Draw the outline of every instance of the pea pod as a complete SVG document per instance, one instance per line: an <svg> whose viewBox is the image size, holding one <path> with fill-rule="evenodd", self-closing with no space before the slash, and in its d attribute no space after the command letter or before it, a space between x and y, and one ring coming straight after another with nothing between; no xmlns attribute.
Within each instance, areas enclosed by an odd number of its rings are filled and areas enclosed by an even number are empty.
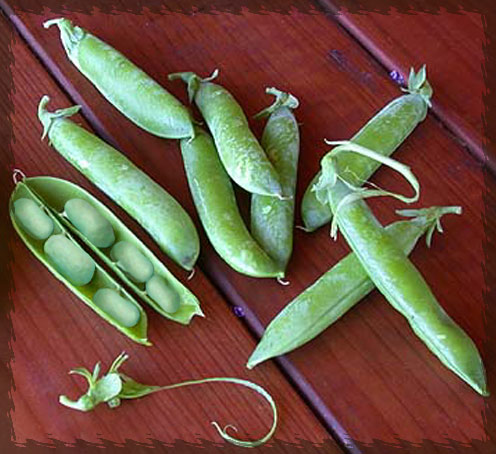
<svg viewBox="0 0 496 454"><path fill-rule="evenodd" d="M147 339L147 316L141 307L126 290L121 287L103 268L93 261L92 266L94 270L90 278L90 282L83 285L74 285L71 281L75 275L81 276L80 272L73 270L68 272L63 270L67 263L60 263L60 255L58 261L52 259L57 257L59 251L49 246L50 257L45 251L46 244L54 238L58 241L61 236L65 241L62 246L69 244L71 249L78 251L83 256L87 255L76 242L66 227L60 220L44 203L32 189L27 185L26 180L17 183L16 187L11 196L9 205L11 221L20 238L38 260L59 280L73 293L101 317L135 342L145 345L152 345ZM18 221L15 214L15 202L21 199L29 199L38 205L51 220L53 224L53 235L46 240L39 240L32 237ZM113 289L131 305L139 316L137 322L132 326L125 326L117 319L97 305L94 301L95 295L100 289ZM83 275L88 273L84 269ZM67 256L61 259L66 261Z"/></svg>
<svg viewBox="0 0 496 454"><path fill-rule="evenodd" d="M191 72L178 73L169 75L170 80L180 78L187 83L190 101L195 101L205 120L212 135L221 160L229 176L240 186L250 193L273 196L282 197L282 190L278 174L250 129L244 112L232 95L222 86L212 83L211 80L217 76L217 71L209 78L203 79Z"/></svg>
<svg viewBox="0 0 496 454"><path fill-rule="evenodd" d="M256 277L283 277L284 273L257 243L250 234L240 215L231 181L221 163L210 134L197 127L194 140L181 140L181 149L188 181L195 205L206 233L216 252L235 270L246 275Z"/></svg>
<svg viewBox="0 0 496 454"><path fill-rule="evenodd" d="M404 141L421 121L425 119L432 94L432 89L426 78L425 64L416 75L412 67L408 84L408 93L392 101L374 116L351 140L355 143L374 150L385 156L390 156ZM332 216L332 212L329 206L320 202L312 189L321 177L320 170L314 177L308 186L302 199L301 212L305 230L312 231L330 222ZM368 180L379 167L380 163L363 156L342 152L339 156L339 167L346 169L348 181L357 186Z"/></svg>
<svg viewBox="0 0 496 454"><path fill-rule="evenodd" d="M60 18L44 22L45 29L56 24L59 28L63 46L71 62L91 81L107 100L111 103L123 114L141 128L155 135L165 138L178 138L191 137L193 133L193 127L190 114L186 107L148 75L115 49L80 27L74 26L70 20L64 18Z"/></svg>
<svg viewBox="0 0 496 454"><path fill-rule="evenodd" d="M298 107L298 101L294 96L269 87L266 92L277 97L274 104L260 112L257 117L269 116L261 141L263 147L279 175L282 187L284 199L261 195L253 194L251 200L251 231L254 238L268 254L281 268L285 269L291 256L293 247L294 212L297 170L299 151L299 135L298 124L291 110Z"/></svg>
<svg viewBox="0 0 496 454"><path fill-rule="evenodd" d="M126 211L131 216L149 233L163 251L182 267L188 270L192 269L199 254L199 238L195 227L190 217L178 202L166 191L122 154L88 131L67 119L79 110L79 105L51 113L45 109L50 99L45 95L40 102L38 116L44 128L44 136L48 135L51 145L67 160Z"/></svg>
<svg viewBox="0 0 496 454"><path fill-rule="evenodd" d="M406 256L399 246L378 221L363 200L367 195L363 191L353 187L346 178L345 173L337 164L336 154L341 151L364 152L363 148L352 143L346 143L331 151L322 160L322 177L315 189L321 202L325 203L326 197L334 215L334 221L354 253L374 284L394 308L406 318L414 332L439 359L447 367L482 395L488 395L484 365L476 346L470 338L449 316L438 302L422 275ZM372 156L373 152L365 150L366 155ZM376 194L384 191L370 190ZM397 162L395 168L400 169Z"/></svg>
<svg viewBox="0 0 496 454"><path fill-rule="evenodd" d="M247 367L251 369L265 360L290 352L312 340L340 318L374 289L374 285L354 253L350 253L294 299L271 321L258 345L248 360ZM461 214L461 207L432 207L427 209L417 210L413 213L407 214L416 216L410 221L398 221L385 228L387 232L407 255L411 252L422 235L427 234L427 243L430 247L431 237L435 227L441 232L440 219L445 213Z"/></svg>
<svg viewBox="0 0 496 454"><path fill-rule="evenodd" d="M59 219L66 229L78 237L139 297L164 317L183 324L188 324L195 315L203 316L198 299L179 281L175 277L166 267L111 210L82 188L68 181L50 177L34 177L24 179L24 184L30 188ZM164 304L149 295L143 285L132 280L126 270L126 266L122 266L112 258L112 249L98 247L85 236L77 227L73 225L63 212L68 200L81 200L91 205L110 224L115 236L116 245L123 243L138 251L139 255L134 257L134 261L141 258L144 267L151 264L151 274L148 279L158 276L167 283L170 291L179 301L173 312L167 300Z"/></svg>

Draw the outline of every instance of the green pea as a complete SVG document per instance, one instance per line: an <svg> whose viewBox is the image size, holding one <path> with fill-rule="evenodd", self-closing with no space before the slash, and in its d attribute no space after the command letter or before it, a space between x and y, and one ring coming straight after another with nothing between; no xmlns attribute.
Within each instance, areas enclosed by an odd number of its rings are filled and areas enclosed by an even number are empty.
<svg viewBox="0 0 496 454"><path fill-rule="evenodd" d="M75 198L66 202L64 209L66 215L73 225L96 246L102 248L110 247L115 241L115 237L113 229L111 225L105 217L100 214L91 204L84 200Z"/></svg>
<svg viewBox="0 0 496 454"><path fill-rule="evenodd" d="M124 241L120 241L113 246L110 252L110 256L125 273L136 283L144 283L152 277L154 270L152 263L146 258L136 246L129 242Z"/></svg>
<svg viewBox="0 0 496 454"><path fill-rule="evenodd" d="M43 210L43 209L32 200L27 198L20 198L14 202L14 207L15 217L25 231L33 238L39 240L45 240L51 235L54 229L54 225L51 219Z"/></svg>
<svg viewBox="0 0 496 454"><path fill-rule="evenodd" d="M219 158L211 136L200 128L196 128L195 138L191 140L183 139L180 144L189 187L202 224L213 247L226 263L239 272L254 277L284 277L284 271L271 259L250 234L240 214L232 184Z"/></svg>
<svg viewBox="0 0 496 454"><path fill-rule="evenodd" d="M118 323L126 327L133 327L140 321L140 312L136 306L130 301L120 295L118 291L108 288L104 288L98 290L93 297L93 301L98 307L112 318Z"/></svg>
<svg viewBox="0 0 496 454"><path fill-rule="evenodd" d="M159 84L115 49L80 27L74 26L70 20L64 18L60 18L44 22L45 29L55 24L59 27L62 43L69 58L72 62L97 88L107 100L111 103L123 114L141 128L155 135L165 138L184 138L193 136L193 126L189 110Z"/></svg>
<svg viewBox="0 0 496 454"><path fill-rule="evenodd" d="M432 94L432 90L424 75L424 80L419 79L419 83L409 81L409 93L393 100L381 110L364 126L353 137L351 141L357 144L371 149L385 156L390 156L405 140L420 122L425 119ZM304 226L307 231L313 231L331 221L332 212L329 206L319 201L313 188L320 179L321 170L313 178L307 188L302 199L301 212ZM378 162L363 156L349 153L341 153L338 158L340 168L347 169L347 179L356 186L361 186L381 166ZM422 69L418 74L422 76Z"/></svg>
<svg viewBox="0 0 496 454"><path fill-rule="evenodd" d="M155 275L146 282L146 291L147 295L163 308L166 312L173 313L179 309L180 303L180 299L178 294L162 277Z"/></svg>
<svg viewBox="0 0 496 454"><path fill-rule="evenodd" d="M270 115L262 136L262 145L279 175L285 199L253 194L251 200L251 231L255 239L269 255L282 269L286 268L292 253L293 246L294 212L297 170L299 151L299 133L298 124L292 110L298 106L298 100L290 94L282 92L274 88L268 88L267 93L275 95L276 99L273 105L260 112L257 117Z"/></svg>
<svg viewBox="0 0 496 454"><path fill-rule="evenodd" d="M282 197L282 189L278 174L250 129L245 115L241 107L230 93L222 87L209 81L217 75L207 79L201 79L196 74L189 72L170 74L169 79L182 78L188 85L188 90L190 101L194 99L204 118L212 135L222 163L230 177L240 186L250 193L273 196Z"/></svg>
<svg viewBox="0 0 496 454"><path fill-rule="evenodd" d="M75 243L62 234L57 234L50 237L44 244L44 251L58 272L63 276L71 283L76 286L83 286L89 283L92 279L95 272L95 263L91 257Z"/></svg>
<svg viewBox="0 0 496 454"><path fill-rule="evenodd" d="M79 111L77 106L50 113L45 108L50 99L45 95L40 101L38 115L52 146L67 160L119 205L147 231L165 253L186 270L192 270L199 254L200 242L195 226L187 212L172 196L121 153L67 118Z"/></svg>

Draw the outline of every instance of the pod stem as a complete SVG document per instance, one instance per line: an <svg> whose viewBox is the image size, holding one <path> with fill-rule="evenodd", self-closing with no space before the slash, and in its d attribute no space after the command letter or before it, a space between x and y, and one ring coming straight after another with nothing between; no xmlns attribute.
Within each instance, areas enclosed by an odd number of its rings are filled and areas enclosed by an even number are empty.
<svg viewBox="0 0 496 454"><path fill-rule="evenodd" d="M99 377L101 369L100 363L96 364L92 372L84 368L71 369L70 374L82 375L88 383L88 390L76 402L63 395L59 396L59 402L63 405L73 409L85 412L93 410L98 404L106 402L110 408L117 408L121 403L121 399L134 399L143 397L147 395L161 391L170 390L182 387L216 382L231 383L244 386L255 391L265 398L270 405L273 413L273 422L271 428L265 436L255 441L245 441L237 439L228 433L227 429L237 430L234 426L228 425L223 428L215 421L211 423L223 439L237 446L251 448L259 446L267 442L275 432L278 420L278 414L276 405L271 395L261 386L246 380L229 377L215 377L197 380L192 380L165 386L147 385L139 383L118 370L129 357L123 351L114 361L103 377Z"/></svg>
<svg viewBox="0 0 496 454"><path fill-rule="evenodd" d="M46 30L53 25L57 25L60 31L61 40L65 50L71 60L78 66L76 60L78 46L80 42L85 36L88 33L80 27L74 25L69 19L63 18L57 18L46 21L43 25Z"/></svg>
<svg viewBox="0 0 496 454"><path fill-rule="evenodd" d="M201 84L202 83L209 82L213 80L218 77L219 71L218 69L215 69L212 74L208 77L202 78L193 72L184 72L172 73L167 76L170 81L179 79L183 81L187 84L188 100L189 98L190 103L193 102L195 96Z"/></svg>
<svg viewBox="0 0 496 454"><path fill-rule="evenodd" d="M420 209L415 209L397 210L396 214L406 217L413 217L415 222L417 220L424 225L427 232L426 239L426 243L429 248L431 245L434 231L436 230L440 233L444 233L441 222L442 217L447 214L453 214L462 215L462 208L459 206L448 206L444 207L434 206L433 207Z"/></svg>
<svg viewBox="0 0 496 454"><path fill-rule="evenodd" d="M419 94L423 99L429 107L433 107L430 100L433 94L433 90L431 86L427 80L426 65L424 64L417 73L415 71L413 67L411 67L408 81L408 87L402 90L408 93L415 94Z"/></svg>
<svg viewBox="0 0 496 454"><path fill-rule="evenodd" d="M50 100L50 96L44 95L41 99L38 108L38 117L43 126L42 140L48 135L56 119L66 118L70 117L78 113L81 108L80 104L68 108L56 110L55 112L49 112L46 108Z"/></svg>
<svg viewBox="0 0 496 454"><path fill-rule="evenodd" d="M276 98L272 104L253 116L254 119L264 118L270 115L282 107L286 107L290 109L295 109L299 106L299 102L297 98L291 94L286 92L281 91L273 87L266 88L266 93L275 96Z"/></svg>
<svg viewBox="0 0 496 454"><path fill-rule="evenodd" d="M340 210L346 205L353 202L373 197L385 196L392 197L408 204L416 202L419 198L420 194L420 185L416 177L409 167L391 158L350 141L324 141L330 145L339 145L322 159L322 174L319 180L312 189L321 203L328 204L328 191L336 184L338 180L345 184L351 191L351 192L340 200L335 210L331 225L331 237L335 239L337 235L337 216ZM414 196L408 197L400 194L385 190L373 184L369 183L375 189L369 189L355 186L350 183L341 175L336 156L339 153L344 151L356 153L381 163L395 170L405 178L414 190Z"/></svg>

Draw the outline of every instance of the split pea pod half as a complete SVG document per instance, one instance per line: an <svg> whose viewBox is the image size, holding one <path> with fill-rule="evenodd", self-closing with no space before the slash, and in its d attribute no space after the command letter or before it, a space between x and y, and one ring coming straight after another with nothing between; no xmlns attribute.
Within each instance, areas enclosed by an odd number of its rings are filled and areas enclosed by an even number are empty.
<svg viewBox="0 0 496 454"><path fill-rule="evenodd" d="M187 108L159 84L115 49L80 27L73 25L71 21L65 18L60 18L44 22L45 29L56 24L59 28L63 46L71 62L91 81L107 100L111 103L123 114L141 128L159 137L179 139L192 136L194 132L191 117Z"/></svg>
<svg viewBox="0 0 496 454"><path fill-rule="evenodd" d="M240 273L254 277L284 277L284 270L277 265L251 236L240 214L231 182L219 158L213 141L209 134L197 127L195 138L190 140L186 139L181 140L181 149L188 182L196 208L203 226L210 241L217 253L233 268Z"/></svg>
<svg viewBox="0 0 496 454"><path fill-rule="evenodd" d="M186 270L192 270L199 254L199 239L195 226L187 213L172 196L121 153L97 137L67 118L78 112L79 106L58 110L52 113L45 110L50 98L44 96L40 102L38 116L44 128L44 137L48 135L51 145L68 161L119 205L145 229L165 253Z"/></svg>
<svg viewBox="0 0 496 454"><path fill-rule="evenodd" d="M314 283L294 299L271 321L258 345L248 360L247 367L251 369L266 360L290 352L312 340L334 323L372 291L375 287L371 280L354 253L350 253L324 274ZM450 213L461 214L461 207L432 207L427 209L413 210L406 213L414 219L407 221L398 221L385 228L387 232L407 255L411 252L422 235L427 234L427 243L430 247L431 238L435 228L441 231L440 218L444 215Z"/></svg>
<svg viewBox="0 0 496 454"><path fill-rule="evenodd" d="M151 345L147 338L147 319L146 314L141 307L126 290L122 288L118 282L87 254L75 240L70 231L57 215L33 189L29 183L39 180L35 178L29 178L17 183L11 196L9 205L11 221L17 233L28 248L39 261L74 294L102 318L135 342L145 345ZM49 236L44 235L40 238L33 237L32 231L39 231L39 226L52 225L52 231ZM26 200L31 201L42 212L43 216L36 210L29 208L31 216L26 215ZM104 288L103 298L100 294ZM112 297L110 302L108 291ZM49 223L44 216L50 219Z"/></svg>
<svg viewBox="0 0 496 454"><path fill-rule="evenodd" d="M68 181L51 177L34 177L24 179L24 185L30 188L61 222L66 230L77 237L141 299L164 317L185 325L196 315L203 316L198 300L167 268L111 210L89 193L77 185ZM90 225L105 226L101 230L107 233L111 230L114 241L109 245L105 241L106 246L98 246L86 233L96 231ZM73 211L76 207L81 209L76 213L68 213L68 205ZM152 281L152 291L147 290ZM111 299L111 294L104 292ZM89 207L95 212L92 214Z"/></svg>
<svg viewBox="0 0 496 454"><path fill-rule="evenodd" d="M453 321L439 303L421 274L408 258L397 242L392 238L375 217L363 199L369 196L385 194L411 202L417 200L419 187L415 177L407 167L389 158L376 157L402 173L410 182L416 191L416 196L409 199L381 190L364 190L353 186L346 179L345 173L337 164L337 155L342 151L350 151L373 156L374 152L350 142L346 142L335 148L322 159L322 177L316 189L321 202L325 203L326 197L334 214L333 222L339 229L371 280L392 306L406 318L414 332L439 359L444 365L460 377L481 395L488 395L485 370L481 357L475 344L460 326Z"/></svg>
<svg viewBox="0 0 496 454"><path fill-rule="evenodd" d="M282 198L282 190L280 180L277 172L249 127L247 119L241 107L231 94L224 87L210 82L218 75L216 70L211 77L203 79L191 72L178 73L169 75L170 80L181 78L188 86L188 93L190 101L195 101L207 124L215 142L221 161L230 177L240 186L248 192Z"/></svg>
<svg viewBox="0 0 496 454"><path fill-rule="evenodd" d="M294 212L297 171L300 143L298 124L292 110L298 107L299 103L297 99L289 93L285 93L273 88L268 88L266 92L275 96L276 100L273 104L259 113L256 117L269 117L262 136L261 144L279 175L281 183L284 199L261 195L253 194L251 200L251 232L255 239L269 255L282 269L286 268L292 253L293 246Z"/></svg>
<svg viewBox="0 0 496 454"><path fill-rule="evenodd" d="M416 74L412 68L410 74L406 94L393 100L374 116L350 141L357 144L374 150L385 156L390 156L405 140L420 122L425 119L432 95L432 89L426 78L426 70L425 65ZM305 230L311 232L324 225L329 223L332 217L332 212L329 206L320 202L316 194L312 189L321 177L320 170L309 184L302 199L301 212ZM380 167L380 163L367 157L348 153L341 153L338 158L342 169L346 169L347 177L354 185L359 186L369 179L374 172Z"/></svg>

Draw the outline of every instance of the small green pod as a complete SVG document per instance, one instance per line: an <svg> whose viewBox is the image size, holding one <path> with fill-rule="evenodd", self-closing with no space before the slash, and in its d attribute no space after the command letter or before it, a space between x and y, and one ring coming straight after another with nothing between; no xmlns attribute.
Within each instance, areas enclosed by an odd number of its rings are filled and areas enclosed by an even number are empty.
<svg viewBox="0 0 496 454"><path fill-rule="evenodd" d="M27 198L20 198L14 202L14 213L17 220L24 230L33 238L39 240L46 240L52 233L54 229L53 221L50 218L43 210L43 209L32 200Z"/></svg>
<svg viewBox="0 0 496 454"><path fill-rule="evenodd" d="M49 177L24 178L20 181L16 182L16 186L11 196L9 204L10 218L16 232L26 246L39 261L80 300L107 322L132 340L143 345L151 345L147 338L147 316L141 307L116 281L109 273L83 251L73 238L71 233L75 234L93 250L103 254L102 250L91 245L87 240L66 218L61 215L65 203L68 199L77 197L84 198L84 192L79 191L77 186L63 180ZM134 305L140 314L139 322L134 327L127 327L120 324L97 306L92 299L94 294L101 288L114 288L119 290L124 297ZM53 235L45 242L34 240L25 230L15 215L15 202L21 199L28 199L33 201L51 220L53 224ZM88 202L93 203L95 199L87 198ZM100 205L98 210L102 212Z"/></svg>
<svg viewBox="0 0 496 454"><path fill-rule="evenodd" d="M153 265L141 252L134 244L126 241L119 241L111 248L110 255L111 259L128 275L130 279L137 283L144 283L150 279L154 272Z"/></svg>
<svg viewBox="0 0 496 454"><path fill-rule="evenodd" d="M216 77L217 71L211 78L201 79L196 74L189 72L168 75L170 79L182 78L188 85L188 90L190 101L195 101L209 128L215 143L221 161L230 177L247 192L271 196L282 197L282 187L277 172L249 127L247 119L241 107L231 94L221 86L209 81Z"/></svg>
<svg viewBox="0 0 496 454"><path fill-rule="evenodd" d="M357 195L348 184L342 181L344 177L336 170L334 156L332 152L322 159L321 167L323 172L320 196L323 202L326 193L333 212L337 213L335 219L341 233L376 287L396 310L405 317L414 332L444 365L482 395L487 396L488 392L485 370L481 357L476 345L462 328L450 317L439 303L422 275L380 223L365 202L361 199L349 199Z"/></svg>
<svg viewBox="0 0 496 454"><path fill-rule="evenodd" d="M93 297L93 302L110 317L122 326L130 328L136 325L140 319L140 313L136 306L130 301L120 295L119 292L113 289L105 288L98 290Z"/></svg>
<svg viewBox="0 0 496 454"><path fill-rule="evenodd" d="M121 153L97 137L68 119L79 110L79 106L58 110L54 113L48 112L45 108L50 99L45 95L40 102L38 116L44 127L44 136L48 135L51 144L62 156L119 205L149 233L163 251L186 270L192 270L199 254L200 242L195 226L189 215L171 195Z"/></svg>
<svg viewBox="0 0 496 454"><path fill-rule="evenodd" d="M254 277L284 277L284 271L271 259L250 234L240 214L231 182L219 158L212 139L209 134L197 127L194 140L181 140L181 149L189 187L202 224L212 245L221 258L234 269L243 274Z"/></svg>
<svg viewBox="0 0 496 454"><path fill-rule="evenodd" d="M254 238L268 254L282 269L286 269L293 249L294 213L297 172L300 143L298 124L292 110L298 107L298 101L294 96L269 87L266 92L277 97L274 104L260 112L257 117L269 116L261 141L263 147L279 175L283 191L284 199L261 195L253 194L251 200L251 231Z"/></svg>
<svg viewBox="0 0 496 454"><path fill-rule="evenodd" d="M111 224L89 203L85 200L74 198L66 202L64 209L65 214L71 223L96 246L100 248L106 248L111 246L115 241L115 236Z"/></svg>
<svg viewBox="0 0 496 454"><path fill-rule="evenodd" d="M247 367L251 369L262 362L274 357L288 353L309 342L320 334L356 305L375 288L367 273L363 268L355 254L350 253L321 276L311 285L290 302L268 325L259 343L247 362ZM409 216L416 216L411 221L398 221L386 227L387 232L398 244L405 254L409 255L422 235L427 234L427 243L429 247L432 234L442 216L449 213L456 214L462 213L460 207L432 207L427 209L413 210Z"/></svg>
<svg viewBox="0 0 496 454"><path fill-rule="evenodd" d="M408 94L400 96L388 104L354 135L351 141L357 144L373 150L385 156L390 156L406 139L419 123L423 121L426 117L432 94L432 89L427 80L425 66L416 74L412 71L408 85ZM320 169L307 187L301 203L301 214L305 229L310 232L330 222L332 218L332 212L329 206L321 203L313 190L321 175ZM360 186L371 177L374 172L380 167L380 163L366 157L350 153L341 153L338 158L340 168L347 169L347 179L356 186Z"/></svg>
<svg viewBox="0 0 496 454"><path fill-rule="evenodd" d="M50 208L50 213L69 231L76 236L109 268L142 300L163 316L176 322L187 325L195 315L203 316L199 301L194 294L175 277L168 269L134 233L106 206L91 194L75 184L65 180L51 177L33 177L23 179L23 186L28 187L40 200L43 205ZM67 201L73 199L84 200L98 211L111 225L116 239L115 247L103 249L96 246L62 214ZM162 277L174 290L179 296L179 309L172 313L166 311L143 291L143 286L131 278L131 274L137 275L143 283L155 274ZM121 249L122 245L116 248L119 243L126 245ZM116 251L119 258L116 263Z"/></svg>
<svg viewBox="0 0 496 454"><path fill-rule="evenodd" d="M63 276L71 283L76 286L83 286L87 284L92 280L95 270L95 264L92 258L81 248L62 234L57 234L50 237L44 244L44 251L58 272Z"/></svg>
<svg viewBox="0 0 496 454"><path fill-rule="evenodd" d="M177 293L162 277L155 275L146 282L146 294L164 309L167 313L175 313L179 309L180 303L179 295Z"/></svg>
<svg viewBox="0 0 496 454"><path fill-rule="evenodd" d="M62 43L69 58L76 67L92 82L105 98L130 120L143 129L159 137L180 139L192 136L194 131L190 113L186 107L154 80L115 49L80 27L74 26L70 20L64 18L60 18L44 22L45 29L55 24L59 27Z"/></svg>

